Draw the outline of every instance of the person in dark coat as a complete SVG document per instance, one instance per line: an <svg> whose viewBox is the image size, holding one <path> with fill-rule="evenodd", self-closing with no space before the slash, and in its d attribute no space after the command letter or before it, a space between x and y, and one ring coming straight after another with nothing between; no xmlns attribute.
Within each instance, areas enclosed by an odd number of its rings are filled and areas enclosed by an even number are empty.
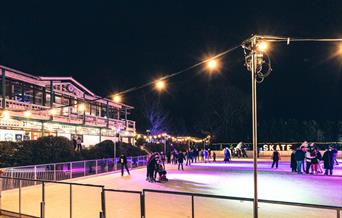
<svg viewBox="0 0 342 218"><path fill-rule="evenodd" d="M302 146L298 148L295 153L295 159L297 163L297 172L298 174L302 174L302 166L304 162L305 156L305 148L306 147Z"/></svg>
<svg viewBox="0 0 342 218"><path fill-rule="evenodd" d="M181 167L182 170L184 170L183 166L183 162L185 158L185 157L182 151L181 150L178 154L177 158L178 162L178 169L179 171Z"/></svg>
<svg viewBox="0 0 342 218"><path fill-rule="evenodd" d="M278 167L278 163L280 159L280 154L277 150L276 148L273 152L272 157L273 163L272 164L272 168L273 168L275 164L277 169Z"/></svg>
<svg viewBox="0 0 342 218"><path fill-rule="evenodd" d="M127 163L127 159L125 155L123 154L121 154L119 160L119 162L121 166L121 176L125 175L124 174L124 168L125 168L128 174L129 175L130 175L129 168L128 170Z"/></svg>
<svg viewBox="0 0 342 218"><path fill-rule="evenodd" d="M324 165L325 171L325 175L329 175L328 174L329 171L331 176L333 173L334 161L333 157L333 153L330 147L328 147L328 149L324 152L323 157Z"/></svg>
<svg viewBox="0 0 342 218"><path fill-rule="evenodd" d="M146 180L150 182L154 182L155 181L154 177L154 173L156 166L157 162L156 160L157 154L155 153L154 152L148 160L147 163L147 176Z"/></svg>
<svg viewBox="0 0 342 218"><path fill-rule="evenodd" d="M293 150L291 154L291 166L292 172L297 172L297 163L295 157L295 152L297 151Z"/></svg>

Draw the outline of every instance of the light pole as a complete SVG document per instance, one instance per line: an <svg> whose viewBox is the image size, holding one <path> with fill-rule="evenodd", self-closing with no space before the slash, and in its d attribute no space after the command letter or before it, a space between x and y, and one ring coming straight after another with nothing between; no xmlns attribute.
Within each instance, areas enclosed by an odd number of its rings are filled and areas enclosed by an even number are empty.
<svg viewBox="0 0 342 218"><path fill-rule="evenodd" d="M252 95L252 127L253 149L253 161L254 193L253 210L253 214L254 218L258 218L258 204L257 173L257 92L257 83L256 85L257 79L257 73L256 75L257 67L257 53L255 49L256 45L256 38L252 38L251 47L252 48L251 53L251 73Z"/></svg>
<svg viewBox="0 0 342 218"><path fill-rule="evenodd" d="M257 167L257 152L258 148L257 137L257 83L263 81L265 77L267 77L271 71L271 67L269 62L268 68L266 73L262 72L262 67L265 62L263 58L265 54L264 53L267 49L268 46L266 42L262 41L262 37L258 36L253 36L253 37L245 41L242 45L245 52L245 64L247 68L251 73L251 100L252 106L252 133L253 155L253 181L254 189L253 212L253 217L258 218L258 190Z"/></svg>

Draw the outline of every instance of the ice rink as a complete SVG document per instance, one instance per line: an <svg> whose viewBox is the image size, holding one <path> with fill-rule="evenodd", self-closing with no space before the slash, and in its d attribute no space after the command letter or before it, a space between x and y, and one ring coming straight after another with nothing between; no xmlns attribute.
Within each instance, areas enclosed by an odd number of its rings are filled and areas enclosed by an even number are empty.
<svg viewBox="0 0 342 218"><path fill-rule="evenodd" d="M166 165L168 182L164 183L150 183L146 181L146 168L132 170L130 176L126 174L122 177L120 173L114 173L93 177L82 178L71 180L78 183L104 185L107 189L134 190L152 189L201 193L217 195L253 198L253 179L252 162L247 160L236 160L226 164L221 162L211 163L197 163L190 166L184 166L184 171L178 171L175 165ZM258 175L259 198L261 199L327 205L342 206L342 166L335 167L335 176L311 175L299 175L291 173L288 162L281 162L278 169L271 169L270 161L260 161L258 165ZM187 196L179 196L155 193L145 193L146 218L169 217L191 217L191 198ZM252 202L214 199L196 197L194 201L195 209L195 217L211 218L242 217L252 217ZM140 212L139 195L111 192L106 192L106 207L107 217L125 217L130 218L139 217ZM260 203L259 207L260 217L336 217L336 211L328 210L275 205ZM73 191L73 212L73 217L98 217L98 211L100 207L99 189L93 188L82 188ZM47 217L69 217L69 207L68 188L61 185L48 185L46 193L46 208ZM24 212L31 214L32 210L39 211L39 201L41 197L37 187L31 187L21 190L27 200L22 203ZM3 192L2 207L10 207L16 200L13 191Z"/></svg>

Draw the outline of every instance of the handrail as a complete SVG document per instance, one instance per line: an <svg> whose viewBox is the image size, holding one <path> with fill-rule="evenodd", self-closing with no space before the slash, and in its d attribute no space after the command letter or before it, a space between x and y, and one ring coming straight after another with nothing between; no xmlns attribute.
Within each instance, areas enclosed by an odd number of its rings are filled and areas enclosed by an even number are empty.
<svg viewBox="0 0 342 218"><path fill-rule="evenodd" d="M104 185L87 184L71 182L56 181L50 180L31 179L23 178L15 178L3 176L0 176L0 179L9 179L13 180L26 181L46 183L64 184L67 185L75 185L84 186L93 187L104 188Z"/></svg>
<svg viewBox="0 0 342 218"><path fill-rule="evenodd" d="M170 191L161 190L149 189L143 189L143 193L147 192L160 193L167 194L182 195L199 197L210 198L215 198L231 200L249 201L253 202L253 198L239 197L228 196L216 195L197 193L188 192ZM311 207L310 208L314 207L322 209L335 209L342 210L342 206L335 206L325 205L313 204L305 203L291 202L272 200L258 199L258 201L262 203L279 204L280 204L292 206Z"/></svg>
<svg viewBox="0 0 342 218"><path fill-rule="evenodd" d="M79 160L75 161L61 162L50 163L40 164L32 165L18 166L12 167L0 168L0 169L4 170L9 169L20 168L33 167L37 167L49 165L54 165L54 164L58 165L63 164L74 163L87 162L94 161L109 160L113 159L113 157L110 157L106 158L97 159ZM144 157L148 155L140 155L138 156L131 156L127 157L127 159L131 158L135 158ZM117 160L120 157L116 157Z"/></svg>

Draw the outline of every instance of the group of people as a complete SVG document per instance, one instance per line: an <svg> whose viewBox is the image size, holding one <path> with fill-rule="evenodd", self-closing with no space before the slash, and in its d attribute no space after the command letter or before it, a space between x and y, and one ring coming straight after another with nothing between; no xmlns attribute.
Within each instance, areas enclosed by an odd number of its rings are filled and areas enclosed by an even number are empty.
<svg viewBox="0 0 342 218"><path fill-rule="evenodd" d="M291 164L292 172L296 172L303 175L302 170L307 174L319 174L319 173L327 175L332 175L333 173L334 165L338 165L337 156L338 151L336 147L328 146L322 157L322 155L318 148L316 147L314 143L309 144L305 141L302 145L292 152L291 157ZM320 163L323 162L324 173Z"/></svg>
<svg viewBox="0 0 342 218"><path fill-rule="evenodd" d="M165 154L156 152L151 154L147 161L147 169L146 180L149 182L164 182L168 181L167 177L166 176L167 173L165 169ZM157 180L157 176L158 174L159 178Z"/></svg>
<svg viewBox="0 0 342 218"><path fill-rule="evenodd" d="M201 161L205 163L206 163L210 162L211 158L215 163L216 159L216 153L211 151L210 149L206 149L206 148L201 149L193 148L194 149L189 149L185 151L178 151L177 149L173 149L171 153L171 163L174 164L178 164L178 169L180 170L184 170L183 165L184 161L186 162L186 166L190 166L191 164L192 163Z"/></svg>

